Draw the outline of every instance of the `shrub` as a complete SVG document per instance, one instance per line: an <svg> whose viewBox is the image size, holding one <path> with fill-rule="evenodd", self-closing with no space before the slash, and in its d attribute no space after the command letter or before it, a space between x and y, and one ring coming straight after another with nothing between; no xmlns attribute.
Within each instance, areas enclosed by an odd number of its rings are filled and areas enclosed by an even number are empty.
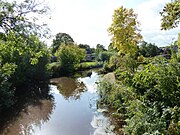
<svg viewBox="0 0 180 135"><path fill-rule="evenodd" d="M154 135L169 134L178 135L180 132L180 86L180 65L176 61L172 61L168 62L162 58L155 58L154 61L147 65L141 71L135 72L133 75L131 72L119 70L117 73L119 78L117 84L109 84L106 82L101 82L99 88L100 99L101 103L105 103L106 105L110 106L116 110L115 114L116 113L119 117L124 119L126 124L124 125L123 130L124 134L130 134L137 135L141 134L148 135Z"/></svg>
<svg viewBox="0 0 180 135"><path fill-rule="evenodd" d="M85 58L85 51L84 49L80 49L77 45L63 45L56 51L55 56L59 59L57 60L61 63L61 67L60 72L67 74L71 73L76 70L77 66L78 63Z"/></svg>

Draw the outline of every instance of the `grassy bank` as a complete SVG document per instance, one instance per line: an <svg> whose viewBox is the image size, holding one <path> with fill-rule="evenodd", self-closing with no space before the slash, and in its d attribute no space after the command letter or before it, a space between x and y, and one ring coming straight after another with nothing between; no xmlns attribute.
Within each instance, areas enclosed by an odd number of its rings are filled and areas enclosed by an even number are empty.
<svg viewBox="0 0 180 135"><path fill-rule="evenodd" d="M103 67L103 62L97 62L93 61L95 62L84 62L79 64L77 70L85 70L94 68L98 68Z"/></svg>

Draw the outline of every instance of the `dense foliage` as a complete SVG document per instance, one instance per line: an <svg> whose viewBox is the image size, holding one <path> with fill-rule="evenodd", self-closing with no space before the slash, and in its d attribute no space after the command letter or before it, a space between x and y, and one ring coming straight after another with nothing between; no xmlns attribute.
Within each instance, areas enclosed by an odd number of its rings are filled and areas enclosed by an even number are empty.
<svg viewBox="0 0 180 135"><path fill-rule="evenodd" d="M57 33L55 37L55 39L53 39L52 48L52 52L53 54L57 51L60 46L64 44L65 45L74 44L74 40L73 39L69 34L63 33Z"/></svg>
<svg viewBox="0 0 180 135"><path fill-rule="evenodd" d="M85 57L85 50L80 48L76 45L62 45L56 52L55 54L58 59L58 60L61 64L60 72L65 74L69 74L73 72L77 67L77 64L81 62Z"/></svg>
<svg viewBox="0 0 180 135"><path fill-rule="evenodd" d="M134 12L133 9L127 9L123 7L120 7L114 11L113 20L112 24L111 25L108 30L110 34L111 36L112 34L112 45L117 48L118 51L122 54L128 54L128 53L134 56L137 51L137 44L141 41L142 37L140 33L140 31L138 27L139 26L139 22L137 20L137 16Z"/></svg>
<svg viewBox="0 0 180 135"><path fill-rule="evenodd" d="M42 14L46 12L48 8L39 8L40 4L30 0L27 0L21 3L13 2L12 3L1 1L0 4L0 27L1 31L0 36L0 96L0 113L3 108L9 107L14 104L16 100L17 100L15 96L19 87L31 85L35 82L40 82L46 79L48 74L47 75L46 66L49 60L49 53L47 48L45 44L40 40L38 36L46 35L47 29L42 29L43 23L42 25L36 24L36 16L32 16L32 18L28 18L29 14L38 15Z"/></svg>
<svg viewBox="0 0 180 135"><path fill-rule="evenodd" d="M126 72L118 71L117 74L118 79L118 83L114 84L104 82L100 84L100 91L101 99L105 104L110 106L117 110L116 114L125 120L126 124L123 129L124 133L137 135L142 134L180 134L179 116L180 112L180 93L179 89L180 83L180 66L178 63L174 62L167 64L167 61L163 59L156 59L151 63L145 66L143 70L134 74L127 71Z"/></svg>
<svg viewBox="0 0 180 135"><path fill-rule="evenodd" d="M132 30L130 28L125 31L125 28L128 28L128 25L129 24L125 25L126 19L129 20L129 13L131 16L130 20L134 17L133 21L127 21L129 22L135 22L130 24L129 26L133 26L137 24L136 19L136 15L133 15L133 11L125 9L121 7L114 13L112 26L108 29L113 36L112 43L109 49L114 50L113 45L121 54L124 53L123 55L115 55L111 57L109 62L106 67L115 71L116 77L116 82L112 83L104 80L99 83L99 90L100 98L99 103L113 109L115 111L111 114L121 120L119 121L124 121L122 131L123 134L131 135L162 135L166 134L171 135L179 135L180 133L180 65L178 61L178 57L180 52L177 52L177 46L179 46L179 39L169 47L159 48L153 44L145 42L142 42L136 55L131 55L136 52L135 43L132 38L130 41L128 37L134 37L135 32L129 33L129 35L125 32ZM179 0L176 0L166 5L162 13L163 17L162 28L167 29L176 27L179 22L179 10L177 9L179 6ZM169 59L165 58L167 53L172 55ZM136 40L140 41L140 37L136 37ZM161 52L164 56L158 56Z"/></svg>
<svg viewBox="0 0 180 135"><path fill-rule="evenodd" d="M4 84L8 84L6 88L8 93L10 88L12 92L11 96L14 91L14 87L31 83L36 81L43 80L46 78L46 65L48 62L49 54L47 49L44 43L40 41L39 40L36 36L31 35L28 39L29 40L25 40L21 37L17 37L14 33L8 33L5 40L4 39L0 39L0 59L2 79L1 84L4 89L0 89L5 92L4 93L6 92ZM9 84L12 84L13 87L10 87ZM2 98L4 98L3 95Z"/></svg>
<svg viewBox="0 0 180 135"><path fill-rule="evenodd" d="M162 17L162 21L161 26L163 30L168 30L173 28L178 27L178 25L180 21L180 0L172 0L170 3L166 4L166 5L163 10L161 13L160 11L160 13Z"/></svg>
<svg viewBox="0 0 180 135"><path fill-rule="evenodd" d="M143 55L145 57L153 57L159 55L160 55L160 49L154 44L148 43L144 41L140 44L138 52L139 54L137 55Z"/></svg>

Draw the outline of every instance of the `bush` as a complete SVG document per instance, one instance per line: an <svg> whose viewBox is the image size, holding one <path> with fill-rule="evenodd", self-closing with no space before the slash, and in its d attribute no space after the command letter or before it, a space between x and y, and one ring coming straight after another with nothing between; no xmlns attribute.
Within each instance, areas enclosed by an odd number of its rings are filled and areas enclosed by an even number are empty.
<svg viewBox="0 0 180 135"><path fill-rule="evenodd" d="M112 53L107 51L103 51L99 53L97 59L99 61L104 61L102 62L109 61L110 57L114 54Z"/></svg>
<svg viewBox="0 0 180 135"><path fill-rule="evenodd" d="M104 103L109 106L113 107L117 111L115 112L120 118L124 118L126 124L124 125L123 130L124 134L131 134L135 135L144 134L150 135L151 134L158 135L165 134L169 134L178 135L180 132L180 87L180 64L174 61L167 63L166 59L160 58L155 58L154 61L147 65L140 71L136 72L133 74L130 72L121 70L117 72L119 78L118 80L119 82L115 84L109 84L106 82L101 82L99 87L99 91L101 103Z"/></svg>
<svg viewBox="0 0 180 135"><path fill-rule="evenodd" d="M85 57L85 51L84 49L80 49L77 45L63 45L56 51L55 55L58 59L58 63L59 62L61 63L61 67L60 72L65 74L69 74L73 72L77 69L78 63L80 63L80 61L82 61Z"/></svg>

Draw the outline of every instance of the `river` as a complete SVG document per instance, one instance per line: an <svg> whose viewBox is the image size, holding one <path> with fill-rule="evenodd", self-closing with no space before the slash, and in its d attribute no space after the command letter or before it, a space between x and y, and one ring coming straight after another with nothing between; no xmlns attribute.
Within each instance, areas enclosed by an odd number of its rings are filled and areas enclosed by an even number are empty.
<svg viewBox="0 0 180 135"><path fill-rule="evenodd" d="M111 123L111 119L104 113L105 109L97 109L97 105L96 103L98 99L97 89L97 85L96 83L99 79L99 75L93 71L91 77L80 77L76 79L66 77L56 78L50 80L52 84L49 85L51 98L43 99L38 100L38 102L34 102L25 106L21 109L17 115L13 117L13 120L10 120L1 130L1 135L116 135L113 133L114 127Z"/></svg>

